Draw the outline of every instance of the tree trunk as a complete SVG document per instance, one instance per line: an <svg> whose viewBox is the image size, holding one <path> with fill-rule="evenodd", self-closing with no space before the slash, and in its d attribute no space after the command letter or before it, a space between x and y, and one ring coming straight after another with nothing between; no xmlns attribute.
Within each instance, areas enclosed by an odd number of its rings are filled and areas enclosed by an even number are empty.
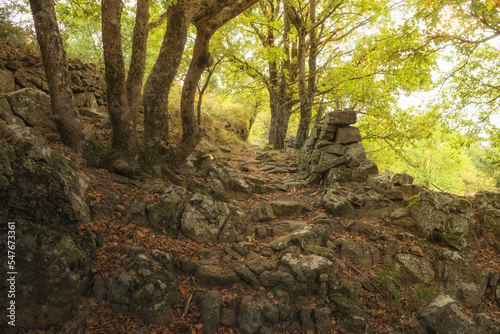
<svg viewBox="0 0 500 334"><path fill-rule="evenodd" d="M130 66L127 78L126 87L129 107L136 123L142 102L142 90L145 67L146 63L147 45L148 34L149 8L148 0L138 0L137 2L135 23L133 33L133 37L132 52Z"/></svg>
<svg viewBox="0 0 500 334"><path fill-rule="evenodd" d="M88 135L85 130L78 111L71 88L71 84L66 55L64 51L56 17L53 0L29 0L30 5L35 25L37 39L41 52L46 75L48 83L52 110L57 128L65 145L78 152L82 152L87 146Z"/></svg>
<svg viewBox="0 0 500 334"><path fill-rule="evenodd" d="M207 76L205 81L201 89L197 88L198 90L197 111L197 119L198 125L201 125L201 110L203 98L203 96L210 83L210 80L217 66L222 62L223 58L223 57L219 59L212 65L214 66L209 67L207 71Z"/></svg>
<svg viewBox="0 0 500 334"><path fill-rule="evenodd" d="M242 139L245 141L248 139L249 135L254 124L258 115L260 106L261 106L260 102L256 102L254 106L253 107L253 111L249 119L249 122L246 136Z"/></svg>
<svg viewBox="0 0 500 334"><path fill-rule="evenodd" d="M187 38L188 30L194 11L188 2L182 1L168 8L167 15L167 26L159 55L147 80L144 90L144 146L148 155L154 158L164 153L169 144L168 107L168 99L171 86L175 78L179 66L181 62Z"/></svg>
<svg viewBox="0 0 500 334"><path fill-rule="evenodd" d="M299 55L298 59L299 73L298 83L300 104L300 119L296 137L296 144L298 148L303 146L309 134L309 130L312 117L312 107L316 92L316 67L318 43L317 39L315 26L316 22L316 0L310 0L309 5L310 28L307 30L308 25L307 22L297 21L296 27L299 33ZM307 88L306 87L306 54L308 47L306 43L306 35L309 34L309 50Z"/></svg>
<svg viewBox="0 0 500 334"><path fill-rule="evenodd" d="M202 139L199 127L194 111L194 103L198 83L205 68L210 62L211 56L209 52L209 44L212 34L201 27L197 27L197 32L194 46L192 59L187 73L185 77L181 97L181 110L182 126L183 132L181 142L179 145L172 149L168 157L168 163L175 166L181 163L191 154Z"/></svg>
<svg viewBox="0 0 500 334"><path fill-rule="evenodd" d="M107 98L108 108L113 130L113 149L117 152L120 157L124 158L129 162L135 162L138 158L138 138L136 130L136 126L133 115L129 106L125 84L125 66L122 52L120 19L121 21L122 4L121 0L102 0L102 33L105 67L105 74L107 90Z"/></svg>
<svg viewBox="0 0 500 334"><path fill-rule="evenodd" d="M194 106L197 86L205 67L211 62L211 56L209 50L210 39L215 32L225 24L258 1L259 0L230 0L226 2L215 1L206 6L201 6L199 11L193 17L193 22L197 30L193 53L189 68L185 78L181 95L181 113L183 133L180 144L170 150L166 157L167 163L173 166L177 166L183 162L194 150L201 140L201 133L197 121Z"/></svg>
<svg viewBox="0 0 500 334"><path fill-rule="evenodd" d="M268 143L272 145L274 145L276 132L276 122L278 111L278 105L276 96L270 92L269 91L270 100L269 105L270 103L270 108L271 116L269 128L268 139Z"/></svg>
<svg viewBox="0 0 500 334"><path fill-rule="evenodd" d="M298 90L300 102L300 119L298 128L296 136L296 140L297 146L302 146L309 133L309 126L311 119L311 111L307 94L306 85L306 70L305 72L307 46L306 41L306 33L305 27L300 27L298 34L298 41L299 39L298 48L298 68Z"/></svg>
<svg viewBox="0 0 500 334"><path fill-rule="evenodd" d="M276 123L278 111L279 104L277 100L278 88L278 68L276 60L270 60L269 63L269 84L267 88L269 93L270 101L270 107L271 117L268 138L268 143L273 145L275 141L276 127ZM275 42L274 30L270 23L276 20L277 12L279 5L277 3L275 7L271 1L271 11L270 16L268 20L268 28L265 47L276 47Z"/></svg>
<svg viewBox="0 0 500 334"><path fill-rule="evenodd" d="M289 38L291 26L290 21L287 15L284 15L283 42L283 46L286 57L282 62L281 69L277 79L276 104L276 112L275 131L272 144L275 149L280 149L284 148L284 142L286 137L291 107L292 105L290 100L291 96L290 87L291 65L290 38ZM286 13L288 4L285 0L284 5L284 12Z"/></svg>

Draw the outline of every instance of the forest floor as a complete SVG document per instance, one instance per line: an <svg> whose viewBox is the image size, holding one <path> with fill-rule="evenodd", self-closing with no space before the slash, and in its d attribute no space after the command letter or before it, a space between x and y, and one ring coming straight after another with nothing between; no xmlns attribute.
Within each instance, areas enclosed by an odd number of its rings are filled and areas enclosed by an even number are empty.
<svg viewBox="0 0 500 334"><path fill-rule="evenodd" d="M111 192L121 194L112 214L102 219L93 221L81 227L92 231L101 243L93 259L93 272L103 277L108 286L121 270L134 258L138 251L148 254L154 249L171 253L176 264L185 256L199 262L208 249L212 251L223 250L229 244L198 242L186 239L173 239L157 233L145 225L131 220L128 207L137 196L160 196L144 190L144 182L125 183L115 175L101 169L86 169L92 180L86 196L104 204L109 200L101 191L106 188ZM239 302L244 295L264 295L273 300L273 293L262 287L256 288L241 282L230 286L218 287L202 285L192 276L185 276L178 270L174 273L178 281L181 300L175 307L175 313L168 326L158 326L145 323L137 318L113 313L109 305L91 298L81 298L73 320L65 328L85 317L87 324L86 333L134 333L140 329L144 333L202 333L202 326L199 322L200 311L197 303L192 300L195 295L216 289L222 297L222 306L234 309L236 315ZM407 287L388 272L383 263L368 268L347 262L340 275L360 291L360 301L368 317L366 333L417 333L418 324L416 314L435 293L434 286L424 284L420 287ZM245 173L265 181L276 190L266 194L253 194L247 199L231 198L229 203L250 214L251 206L261 202L279 200L295 201L307 206L307 212L293 219L309 223L329 216L323 208L314 205L322 193L322 188L302 182L302 187L284 189L278 185L297 177L296 173L271 174L262 170L266 163L256 158L264 152L254 147L246 147L235 153L221 153L217 160L232 172ZM380 241L393 236L400 231L383 226L383 218L368 218L357 221L368 223L384 237L375 240L362 231L347 229L336 231L331 240L342 238L382 248ZM490 271L500 272L500 260L496 252L486 241L477 239L474 249L482 249L476 255L477 265ZM403 240L403 250L428 257L436 249L432 247L423 247L416 239ZM499 320L500 313L492 298L487 297L480 308L466 311L471 314L484 312ZM273 237L269 234L258 238L253 234L240 236L240 240L254 242L256 251L265 250ZM315 298L302 297L296 301L300 305L323 308L328 305L328 300L318 302ZM296 161L292 154L270 151L273 160L290 164ZM238 333L238 328L221 326L217 333ZM282 221L291 219L279 217L265 223L269 228ZM333 319L332 333L346 333L346 330L337 325ZM165 185L158 182L157 189ZM349 226L350 222L344 222L344 226ZM273 253L274 261L278 255Z"/></svg>

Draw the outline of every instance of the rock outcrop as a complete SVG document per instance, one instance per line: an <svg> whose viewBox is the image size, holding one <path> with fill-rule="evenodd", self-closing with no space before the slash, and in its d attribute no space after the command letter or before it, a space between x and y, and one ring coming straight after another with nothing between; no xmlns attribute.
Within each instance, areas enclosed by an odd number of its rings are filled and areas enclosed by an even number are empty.
<svg viewBox="0 0 500 334"><path fill-rule="evenodd" d="M64 157L55 154L37 129L41 123L34 122L27 124L20 118L15 115L19 112L14 112L16 104L11 107L4 97L0 97L0 141L0 185L0 219L6 221L13 218L30 220L43 225L69 226L90 221L90 211L84 200L84 196L89 182L88 177L76 169L70 166L70 161ZM49 110L40 110L41 105L37 105L33 95L27 94L23 106L28 109L22 112L28 115L41 114L48 114Z"/></svg>

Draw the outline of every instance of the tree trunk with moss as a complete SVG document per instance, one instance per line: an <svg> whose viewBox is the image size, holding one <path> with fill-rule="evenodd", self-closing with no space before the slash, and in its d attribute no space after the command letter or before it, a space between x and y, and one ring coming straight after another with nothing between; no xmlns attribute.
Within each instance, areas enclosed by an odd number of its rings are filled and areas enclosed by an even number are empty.
<svg viewBox="0 0 500 334"><path fill-rule="evenodd" d="M125 66L122 50L121 37L121 16L123 4L120 0L102 0L102 34L105 68L105 74L107 93L107 101L110 118L112 125L112 145L118 156L133 164L138 160L139 144L136 128L136 123L127 98Z"/></svg>
<svg viewBox="0 0 500 334"><path fill-rule="evenodd" d="M178 68L181 62L187 38L188 31L194 11L195 11L190 1L179 1L178 3L170 7L167 12L167 26L159 55L147 80L144 90L144 122L145 129L143 146L149 159L156 160L165 152L169 145L169 123L168 100L170 89L177 73Z"/></svg>
<svg viewBox="0 0 500 334"><path fill-rule="evenodd" d="M87 146L88 142L89 136L86 132L78 111L71 88L71 82L68 67L68 61L62 45L62 39L59 30L54 8L54 2L51 0L31 0L29 1L35 25L37 39L41 52L49 89L52 110L57 128L61 136L63 143L77 152L83 152Z"/></svg>
<svg viewBox="0 0 500 334"><path fill-rule="evenodd" d="M142 91L144 75L146 63L147 48L149 13L149 7L148 0L137 0L136 15L132 41L132 52L126 84L126 87L128 102L135 122L136 121L139 113L142 102Z"/></svg>

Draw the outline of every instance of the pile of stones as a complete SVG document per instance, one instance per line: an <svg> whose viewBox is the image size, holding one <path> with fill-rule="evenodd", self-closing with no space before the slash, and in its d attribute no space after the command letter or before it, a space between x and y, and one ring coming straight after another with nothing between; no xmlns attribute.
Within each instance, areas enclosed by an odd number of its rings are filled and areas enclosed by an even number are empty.
<svg viewBox="0 0 500 334"><path fill-rule="evenodd" d="M336 110L325 115L324 123L316 125L313 129L302 150L302 159L306 164L308 171L312 173L312 179L321 183L326 186L333 185L339 182L364 182L368 179L369 175L378 174L378 169L375 163L366 157L365 151L361 142L362 138L359 129L351 125L356 123L357 118L354 110L346 109L341 110Z"/></svg>

